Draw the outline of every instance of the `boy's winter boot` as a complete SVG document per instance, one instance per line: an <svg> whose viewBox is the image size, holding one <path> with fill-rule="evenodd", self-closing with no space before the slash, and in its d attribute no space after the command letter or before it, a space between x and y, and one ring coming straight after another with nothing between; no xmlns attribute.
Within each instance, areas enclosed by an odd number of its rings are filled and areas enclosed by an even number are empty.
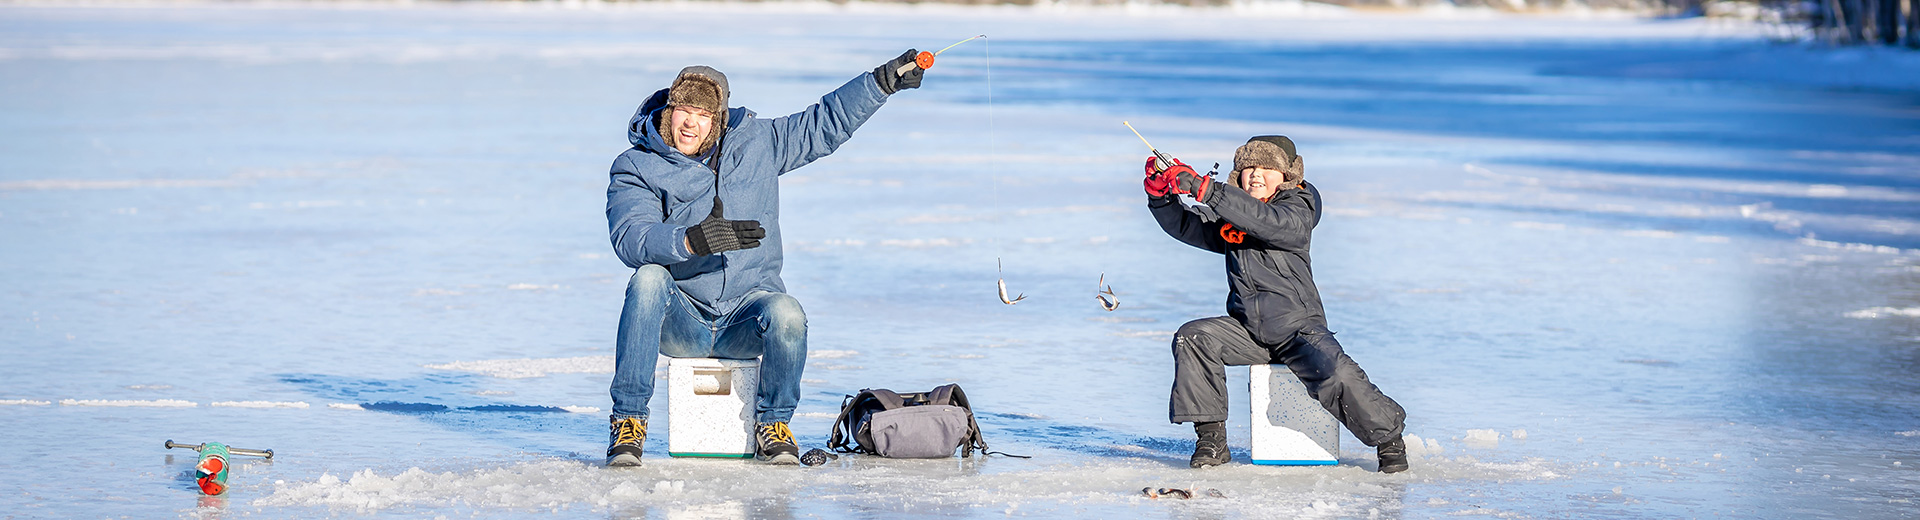
<svg viewBox="0 0 1920 520"><path fill-rule="evenodd" d="M641 465L641 456L647 428L646 419L630 417L623 418L610 416L610 446L607 451L606 465L610 467L636 467Z"/></svg>
<svg viewBox="0 0 1920 520"><path fill-rule="evenodd" d="M786 422L775 422L771 423L760 423L755 427L756 453L756 459L772 464L790 465L799 464L799 451L796 445L792 434Z"/></svg>
<svg viewBox="0 0 1920 520"><path fill-rule="evenodd" d="M1231 461L1226 436L1224 422L1207 422L1205 423L1195 423L1194 427L1197 437L1194 452L1190 460L1190 467L1195 468L1200 468L1225 464Z"/></svg>
<svg viewBox="0 0 1920 520"><path fill-rule="evenodd" d="M1397 437L1391 441L1382 444L1377 447L1378 471L1382 473L1396 473L1409 469L1406 447L1402 438Z"/></svg>

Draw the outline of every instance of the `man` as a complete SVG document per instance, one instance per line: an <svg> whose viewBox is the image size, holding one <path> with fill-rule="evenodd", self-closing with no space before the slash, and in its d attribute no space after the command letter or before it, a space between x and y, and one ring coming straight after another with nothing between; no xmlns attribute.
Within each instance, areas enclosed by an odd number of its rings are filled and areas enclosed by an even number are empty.
<svg viewBox="0 0 1920 520"><path fill-rule="evenodd" d="M786 294L780 275L782 256L778 218L778 176L832 153L896 91L919 87L924 71L914 66L903 75L896 71L912 61L914 50L852 80L799 113L767 120L744 108L728 108L729 83L721 72L701 65L684 68L668 88L653 93L640 107L627 126L631 147L612 163L607 210L612 245L619 259L635 270L630 280L617 336L616 366L610 392L613 400L607 466L639 466L658 356L761 359L759 388L754 407L756 458L775 464L797 464L798 450L788 424L797 403L806 354L806 319L797 300Z"/></svg>
<svg viewBox="0 0 1920 520"><path fill-rule="evenodd" d="M1364 443L1377 448L1380 472L1393 473L1409 468L1402 435L1405 411L1373 385L1358 365L1346 355L1328 327L1312 275L1308 251L1312 232L1322 216L1322 198L1314 186L1304 181L1304 164L1289 137L1257 136L1236 150L1230 185L1197 175L1192 168L1178 162L1162 170L1149 156L1144 184L1149 197L1148 207L1165 232L1184 243L1225 255L1230 287L1227 316L1193 320L1177 330L1172 347L1175 363L1175 378L1170 397L1170 422L1192 422L1198 439L1189 466L1198 468L1223 464L1231 460L1224 436L1227 407L1224 366L1283 363L1304 383L1308 392ZM1184 203L1177 195L1190 195L1195 204Z"/></svg>

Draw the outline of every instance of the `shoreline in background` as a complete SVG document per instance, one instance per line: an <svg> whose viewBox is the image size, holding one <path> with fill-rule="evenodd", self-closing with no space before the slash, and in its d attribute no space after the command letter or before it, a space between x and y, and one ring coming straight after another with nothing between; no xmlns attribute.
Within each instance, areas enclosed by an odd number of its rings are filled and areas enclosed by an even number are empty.
<svg viewBox="0 0 1920 520"><path fill-rule="evenodd" d="M1172 13L1249 15L1285 17L1407 16L1445 18L1521 18L1624 19L1672 18L1677 12L1661 3L1641 0L1335 0L939 0L529 0L47 0L0 0L0 6L55 7L176 7L208 6L369 7L460 6L494 5L574 9L604 9L712 6L786 7L802 11L885 9L956 9L966 12L989 10L1155 15ZM1758 20L1743 9L1707 9L1699 11L1706 16L1746 21ZM1748 5L1748 2L1722 1L1707 5Z"/></svg>

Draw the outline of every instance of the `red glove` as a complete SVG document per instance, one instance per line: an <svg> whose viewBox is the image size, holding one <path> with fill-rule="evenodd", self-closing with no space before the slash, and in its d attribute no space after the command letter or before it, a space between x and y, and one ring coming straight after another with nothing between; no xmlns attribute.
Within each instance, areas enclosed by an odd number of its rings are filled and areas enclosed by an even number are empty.
<svg viewBox="0 0 1920 520"><path fill-rule="evenodd" d="M1193 170L1178 159L1174 159L1174 165L1164 170L1160 170L1157 166L1157 158L1151 155L1147 160L1145 166L1146 177L1143 182L1146 193L1155 197L1165 197L1173 190L1181 172L1192 174Z"/></svg>
<svg viewBox="0 0 1920 520"><path fill-rule="evenodd" d="M1197 201L1207 204L1207 196L1213 183L1211 175L1203 177L1198 175L1190 168L1181 165L1171 170L1180 169L1171 192L1177 194L1192 194Z"/></svg>

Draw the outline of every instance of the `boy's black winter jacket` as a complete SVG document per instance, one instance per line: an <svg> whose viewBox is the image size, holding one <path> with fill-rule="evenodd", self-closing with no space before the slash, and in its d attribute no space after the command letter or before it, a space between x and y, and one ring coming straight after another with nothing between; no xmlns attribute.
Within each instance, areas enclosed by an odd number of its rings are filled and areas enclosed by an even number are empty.
<svg viewBox="0 0 1920 520"><path fill-rule="evenodd" d="M1230 291L1227 302L1227 312L1245 326L1256 341L1266 345L1280 345L1308 326L1327 327L1322 304L1312 276L1309 252L1312 231L1322 215L1322 200L1315 186L1304 181L1297 188L1280 191L1264 202L1231 185L1214 182L1206 192L1205 206L1185 206L1173 197L1149 197L1148 207L1162 228L1172 237L1193 246L1225 255Z"/></svg>

